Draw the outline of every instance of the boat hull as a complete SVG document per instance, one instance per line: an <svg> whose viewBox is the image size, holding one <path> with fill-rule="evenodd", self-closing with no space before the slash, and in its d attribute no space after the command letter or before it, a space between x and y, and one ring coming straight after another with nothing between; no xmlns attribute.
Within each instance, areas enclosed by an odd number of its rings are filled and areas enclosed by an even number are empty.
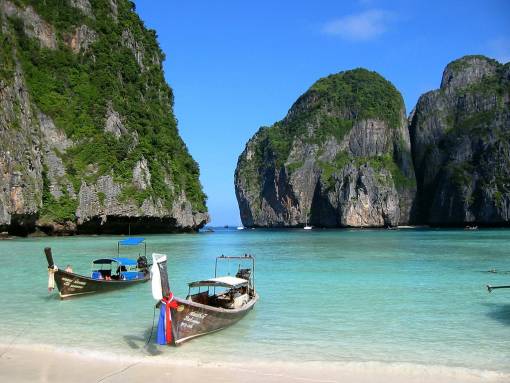
<svg viewBox="0 0 510 383"><path fill-rule="evenodd" d="M132 280L99 280L68 272L61 270L57 270L54 275L57 288L58 288L61 299L67 299L73 297L112 291L124 288L146 282L150 279L150 273L146 272L143 278Z"/></svg>
<svg viewBox="0 0 510 383"><path fill-rule="evenodd" d="M256 293L253 298L241 308L237 309L228 309L218 308L175 297L177 308L171 308L172 324L172 341L173 345L178 345L194 338L221 330L235 323L241 319L252 310L259 297Z"/></svg>

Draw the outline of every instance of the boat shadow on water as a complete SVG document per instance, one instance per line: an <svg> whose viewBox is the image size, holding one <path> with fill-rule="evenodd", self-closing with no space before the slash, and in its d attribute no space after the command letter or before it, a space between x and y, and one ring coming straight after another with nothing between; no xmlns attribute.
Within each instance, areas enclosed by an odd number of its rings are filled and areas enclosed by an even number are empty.
<svg viewBox="0 0 510 383"><path fill-rule="evenodd" d="M133 350L145 350L148 354L152 356L156 356L164 353L158 349L157 344L151 342L147 343L148 338L154 339L156 335L155 329L151 328L147 328L142 336L132 335L128 335L122 336L127 345Z"/></svg>
<svg viewBox="0 0 510 383"><path fill-rule="evenodd" d="M491 310L487 313L487 316L505 325L510 326L510 304L488 303L484 305Z"/></svg>

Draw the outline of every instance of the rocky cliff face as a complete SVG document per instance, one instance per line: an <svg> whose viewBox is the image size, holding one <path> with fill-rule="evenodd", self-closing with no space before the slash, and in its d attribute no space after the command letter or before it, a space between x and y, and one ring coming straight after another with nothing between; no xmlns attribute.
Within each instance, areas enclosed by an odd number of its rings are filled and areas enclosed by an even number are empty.
<svg viewBox="0 0 510 383"><path fill-rule="evenodd" d="M196 230L208 221L205 199L198 177L199 170L179 136L175 118L172 113L173 95L163 78L162 63L164 56L157 44L154 31L147 30L134 11L132 3L124 0L72 0L64 1L0 0L0 231L7 230L15 234L25 234L39 230L52 234L69 234L78 232L111 233L127 233L129 225L132 232L164 232Z"/></svg>
<svg viewBox="0 0 510 383"><path fill-rule="evenodd" d="M261 128L247 144L238 161L235 176L235 187L243 224L247 226L281 227L300 226L306 223L326 227L375 227L392 226L409 222L415 193L415 179L412 163L405 110L401 96L394 86L377 74L363 69L343 72L321 79L296 101L285 118L272 126Z"/></svg>
<svg viewBox="0 0 510 383"><path fill-rule="evenodd" d="M419 193L418 220L434 225L461 225L473 223L489 225L507 225L510 220L510 63L503 65L494 60L481 56L466 56L449 64L443 74L440 89L426 93L420 97L411 120L410 132Z"/></svg>

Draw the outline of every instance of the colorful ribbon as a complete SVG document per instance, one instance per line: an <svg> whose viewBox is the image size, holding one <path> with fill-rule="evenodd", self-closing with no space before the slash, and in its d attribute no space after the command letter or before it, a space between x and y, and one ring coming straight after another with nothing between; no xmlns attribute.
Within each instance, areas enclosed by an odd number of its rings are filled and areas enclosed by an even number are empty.
<svg viewBox="0 0 510 383"><path fill-rule="evenodd" d="M171 292L170 291L169 295L161 300L164 305L165 303L165 309L166 313L165 318L165 326L166 340L167 344L171 343L172 341L172 327L171 308L177 308L178 306L177 302L174 299L173 293Z"/></svg>

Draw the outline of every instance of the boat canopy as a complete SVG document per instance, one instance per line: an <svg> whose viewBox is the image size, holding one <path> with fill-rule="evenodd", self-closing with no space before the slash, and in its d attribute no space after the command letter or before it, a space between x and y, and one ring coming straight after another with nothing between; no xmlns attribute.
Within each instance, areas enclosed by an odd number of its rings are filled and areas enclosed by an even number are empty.
<svg viewBox="0 0 510 383"><path fill-rule="evenodd" d="M196 287L210 286L213 287L223 287L230 288L246 286L248 285L248 280L240 278L229 276L222 277L218 277L206 280L198 281L189 283L189 288Z"/></svg>
<svg viewBox="0 0 510 383"><path fill-rule="evenodd" d="M98 259L93 261L93 264L109 264L114 263L114 262L124 266L135 266L137 265L137 261L132 259L116 257L117 258L106 258Z"/></svg>
<svg viewBox="0 0 510 383"><path fill-rule="evenodd" d="M129 246L133 246L138 245L144 242L146 240L143 238L132 237L121 240L118 242L120 245Z"/></svg>
<svg viewBox="0 0 510 383"><path fill-rule="evenodd" d="M128 238L121 240L118 241L117 249L118 251L118 257L120 257L120 247L123 246L133 246L142 245L143 243L144 249L144 255L146 258L147 246L147 245L145 241L145 238L137 237L128 237Z"/></svg>

